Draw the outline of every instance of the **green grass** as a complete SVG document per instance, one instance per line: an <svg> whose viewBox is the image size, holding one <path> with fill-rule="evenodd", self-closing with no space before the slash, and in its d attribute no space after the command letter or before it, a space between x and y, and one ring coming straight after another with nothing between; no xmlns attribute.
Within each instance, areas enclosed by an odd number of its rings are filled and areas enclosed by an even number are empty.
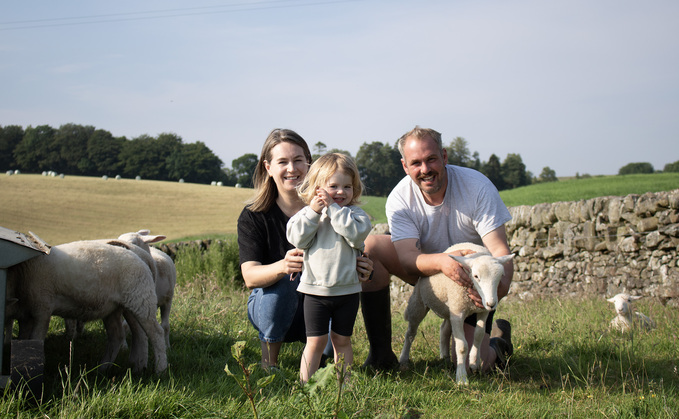
<svg viewBox="0 0 679 419"><path fill-rule="evenodd" d="M602 176L578 179L574 178L555 182L543 183L502 191L499 194L507 206L532 205L540 203L548 203L566 201L576 201L604 196L625 196L629 194L642 194L648 192L670 191L679 188L679 173L658 173L653 174Z"/></svg>
<svg viewBox="0 0 679 419"><path fill-rule="evenodd" d="M555 298L525 302L509 298L499 307L498 316L512 321L515 352L508 370L491 375L471 377L469 387L458 387L454 381L454 368L438 359L438 336L440 320L430 313L421 326L411 352L412 365L409 370L378 374L358 367L367 355L368 345L360 312L354 332L355 363L351 383L341 394L339 410L348 417L508 417L537 418L561 416L576 417L627 417L676 418L679 411L679 378L677 353L679 322L675 309L650 300L638 302L638 309L652 317L659 324L656 330L626 335L609 331L607 327L613 312L609 303L601 299L572 300ZM247 291L239 286L223 286L223 279L207 274L197 274L192 281L178 286L173 307L169 373L159 378L152 375L132 376L126 369L126 351L117 357L120 365L104 376L91 371L103 350L105 336L100 322L88 324L85 335L75 342L69 362L69 343L62 334L62 320L54 318L46 343L46 398L40 406L33 406L17 393L6 393L0 403L2 417L30 418L37 417L79 418L86 417L165 418L252 417L252 411L246 396L224 369L227 362L231 371L240 371L231 354L231 345L245 340L244 362L252 371L251 383L268 377L258 366L260 351L257 336L246 316ZM302 343L284 344L279 367L271 384L255 392L256 407L260 417L330 417L334 411L338 392L336 381L332 380L311 394L297 384ZM393 349L400 352L406 325L402 318L402 307L396 305L393 314Z"/></svg>

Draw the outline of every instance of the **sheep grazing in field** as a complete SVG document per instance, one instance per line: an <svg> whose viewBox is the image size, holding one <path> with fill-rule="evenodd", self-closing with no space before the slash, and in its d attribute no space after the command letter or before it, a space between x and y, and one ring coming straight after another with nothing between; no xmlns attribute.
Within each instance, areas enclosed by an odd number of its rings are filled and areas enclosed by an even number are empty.
<svg viewBox="0 0 679 419"><path fill-rule="evenodd" d="M461 243L448 248L445 253L468 249L475 252L466 256L450 256L470 271L469 276L483 301L484 309L478 308L470 298L466 289L441 273L433 276L420 278L415 286L404 315L405 319L408 323L404 344L399 361L402 367L407 367L411 346L419 325L430 309L445 321L441 325L440 348L441 358L450 358L450 333L452 332L455 345L457 363L456 380L458 384L468 384L466 365L467 356L469 353L469 366L472 371L481 370L481 356L480 347L485 331L485 324L489 311L495 309L498 303L497 289L504 272L503 264L512 259L513 255L498 257L492 257L485 247L470 243ZM469 352L463 328L464 319L473 313L477 313L477 321L472 348Z"/></svg>
<svg viewBox="0 0 679 419"><path fill-rule="evenodd" d="M633 311L632 302L642 298L641 296L631 296L625 293L620 293L611 298L607 299L607 301L613 303L615 307L616 316L610 321L610 327L621 332L626 332L636 328L640 328L645 330L649 330L655 328L655 322L647 316L637 311Z"/></svg>
<svg viewBox="0 0 679 419"><path fill-rule="evenodd" d="M13 266L8 270L7 299L16 302L7 306L6 318L19 320L20 331L19 338L45 340L51 315L84 321L103 319L107 333L107 347L100 364L103 370L115 360L124 337L120 317L124 314L130 323L138 324L142 330L136 332L136 336L147 336L153 348L156 374L165 371L168 365L163 330L156 320L157 300L152 274L148 264L133 252L126 248L93 241L82 241L53 246L49 255L42 255ZM147 359L134 358L131 353L130 359L136 372L143 369Z"/></svg>
<svg viewBox="0 0 679 419"><path fill-rule="evenodd" d="M132 244L150 253L157 269L156 284L156 293L158 301L158 307L161 313L161 325L164 331L165 339L168 350L170 346L169 336L170 332L170 324L169 319L176 283L176 268L171 257L162 251L154 247L148 245L163 240L167 237L163 235L150 235L150 230L141 230L135 233L126 233L118 237L119 240Z"/></svg>

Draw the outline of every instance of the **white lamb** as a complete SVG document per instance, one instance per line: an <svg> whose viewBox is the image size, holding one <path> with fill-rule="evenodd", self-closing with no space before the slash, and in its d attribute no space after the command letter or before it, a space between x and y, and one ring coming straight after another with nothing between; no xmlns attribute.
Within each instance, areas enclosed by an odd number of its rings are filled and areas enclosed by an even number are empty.
<svg viewBox="0 0 679 419"><path fill-rule="evenodd" d="M148 336L153 348L156 374L167 370L167 357L163 330L156 320L157 301L153 279L149 265L133 252L123 247L89 241L79 241L52 247L49 254L36 257L11 267L8 272L7 295L16 303L8 305L6 315L8 319L19 319L20 338L45 340L51 315L84 321L103 319L107 333L107 348L101 362L103 369L115 360L124 336L120 319L122 313L131 321L140 325L142 335ZM145 367L145 360L137 357L132 364L136 371Z"/></svg>
<svg viewBox="0 0 679 419"><path fill-rule="evenodd" d="M632 302L642 298L641 296L631 296L625 293L620 293L611 298L607 299L608 302L614 303L616 315L610 322L610 327L621 332L626 332L638 327L647 330L655 328L655 322L647 316L637 311L633 311Z"/></svg>
<svg viewBox="0 0 679 419"><path fill-rule="evenodd" d="M159 242L167 237L163 235L150 235L150 230L141 230L135 233L124 233L117 239L137 246L151 254L157 270L156 283L156 293L158 301L158 307L161 313L161 325L164 331L165 339L168 350L170 346L169 336L170 332L170 324L169 319L176 283L176 268L171 257L164 252L154 247L150 247L149 244Z"/></svg>
<svg viewBox="0 0 679 419"><path fill-rule="evenodd" d="M498 303L497 289L504 272L503 264L512 259L513 255L493 257L485 247L470 243L461 243L448 248L445 253L467 249L476 252L463 257L449 255L470 271L469 277L474 282L474 287L481 297L485 309L478 308L469 297L466 289L441 273L433 276L420 278L415 286L404 315L408 325L403 348L399 361L402 367L407 366L411 346L419 325L430 309L445 321L441 325L440 348L441 358L450 358L450 332L452 331L455 346L457 363L456 380L458 384L468 385L466 365L468 350L463 327L464 319L473 313L477 313L477 321L472 348L469 352L469 367L473 371L481 369L481 357L480 346L485 330L485 324L489 311L495 309Z"/></svg>

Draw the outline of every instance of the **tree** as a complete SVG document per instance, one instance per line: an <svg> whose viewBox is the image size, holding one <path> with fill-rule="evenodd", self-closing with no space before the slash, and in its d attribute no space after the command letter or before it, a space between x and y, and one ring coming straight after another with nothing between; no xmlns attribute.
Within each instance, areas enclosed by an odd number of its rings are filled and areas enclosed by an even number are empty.
<svg viewBox="0 0 679 419"><path fill-rule="evenodd" d="M14 125L10 125L4 127L0 126L0 170L4 172L11 169L16 169L18 166L14 157L14 151L23 138L24 134L24 129L20 126Z"/></svg>
<svg viewBox="0 0 679 419"><path fill-rule="evenodd" d="M327 148L326 144L320 141L319 141L314 144L313 149L312 160L316 160L317 159L322 155L326 153Z"/></svg>
<svg viewBox="0 0 679 419"><path fill-rule="evenodd" d="M236 178L237 182L243 187L253 187L253 177L258 161L257 155L252 153L248 153L232 161L232 168L233 174Z"/></svg>
<svg viewBox="0 0 679 419"><path fill-rule="evenodd" d="M502 169L499 157L492 153L488 161L482 165L482 169L481 171L495 186L498 190L502 190L506 189L505 183L502 174Z"/></svg>
<svg viewBox="0 0 679 419"><path fill-rule="evenodd" d="M663 172L679 172L679 161L675 161L674 163L669 163L664 166Z"/></svg>
<svg viewBox="0 0 679 419"><path fill-rule="evenodd" d="M176 172L171 173L173 179L177 180L182 179L189 182L209 184L213 181L227 181L227 176L221 169L223 162L202 142L199 141L195 143L185 144L181 146L181 151L172 156L176 159L181 160L182 164L175 167Z"/></svg>
<svg viewBox="0 0 679 419"><path fill-rule="evenodd" d="M25 131L22 139L16 147L14 152L15 160L21 170L34 173L43 171L52 170L56 171L60 170L59 165L60 159L58 150L55 149L54 142L55 130L48 125L42 125L34 128L29 126Z"/></svg>
<svg viewBox="0 0 679 419"><path fill-rule="evenodd" d="M502 175L505 185L509 190L517 187L528 185L526 174L526 168L519 154L509 153L502 164Z"/></svg>
<svg viewBox="0 0 679 419"><path fill-rule="evenodd" d="M123 145L127 141L124 137L114 138L110 132L99 129L94 131L88 140L87 147L87 154L89 159L93 165L92 174L102 176L102 175L113 176L117 175L121 170L121 166L119 158Z"/></svg>
<svg viewBox="0 0 679 419"><path fill-rule="evenodd" d="M543 168L541 173L539 177L539 181L544 183L545 182L553 182L558 181L556 174L556 172L547 166Z"/></svg>
<svg viewBox="0 0 679 419"><path fill-rule="evenodd" d="M630 163L620 168L618 173L619 175L638 174L647 174L654 173L654 168L650 163L646 162L641 162L639 163Z"/></svg>
<svg viewBox="0 0 679 419"><path fill-rule="evenodd" d="M400 154L397 149L381 142L374 142L372 143L363 143L359 149L356 156L356 161L363 184L364 183L366 195L381 196L387 196L396 184L403 178L404 174L400 160Z"/></svg>
<svg viewBox="0 0 679 419"><path fill-rule="evenodd" d="M120 159L124 176L133 178L137 176L146 179L159 179L161 172L165 170L165 159L155 151L155 138L145 134L124 143L120 153Z"/></svg>
<svg viewBox="0 0 679 419"><path fill-rule="evenodd" d="M448 163L459 166L467 167L471 167L473 163L473 159L472 158L469 150L467 141L461 137L456 137L451 141L450 145L446 148L448 155Z"/></svg>
<svg viewBox="0 0 679 419"><path fill-rule="evenodd" d="M94 172L95 165L89 158L87 151L88 140L95 130L93 126L85 126L69 123L60 126L54 136L54 146L59 154L59 164L55 170L65 173L72 174L92 175Z"/></svg>

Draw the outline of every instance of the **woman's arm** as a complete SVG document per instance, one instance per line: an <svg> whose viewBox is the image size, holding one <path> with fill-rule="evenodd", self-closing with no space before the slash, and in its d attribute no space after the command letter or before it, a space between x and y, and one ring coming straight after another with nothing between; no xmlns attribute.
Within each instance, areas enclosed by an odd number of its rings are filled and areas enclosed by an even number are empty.
<svg viewBox="0 0 679 419"><path fill-rule="evenodd" d="M245 284L249 289L258 288L264 288L273 285L286 275L301 272L303 265L303 251L299 249L291 249L286 253L285 258L271 264L264 265L259 262L253 261L248 261L241 264L241 269Z"/></svg>

